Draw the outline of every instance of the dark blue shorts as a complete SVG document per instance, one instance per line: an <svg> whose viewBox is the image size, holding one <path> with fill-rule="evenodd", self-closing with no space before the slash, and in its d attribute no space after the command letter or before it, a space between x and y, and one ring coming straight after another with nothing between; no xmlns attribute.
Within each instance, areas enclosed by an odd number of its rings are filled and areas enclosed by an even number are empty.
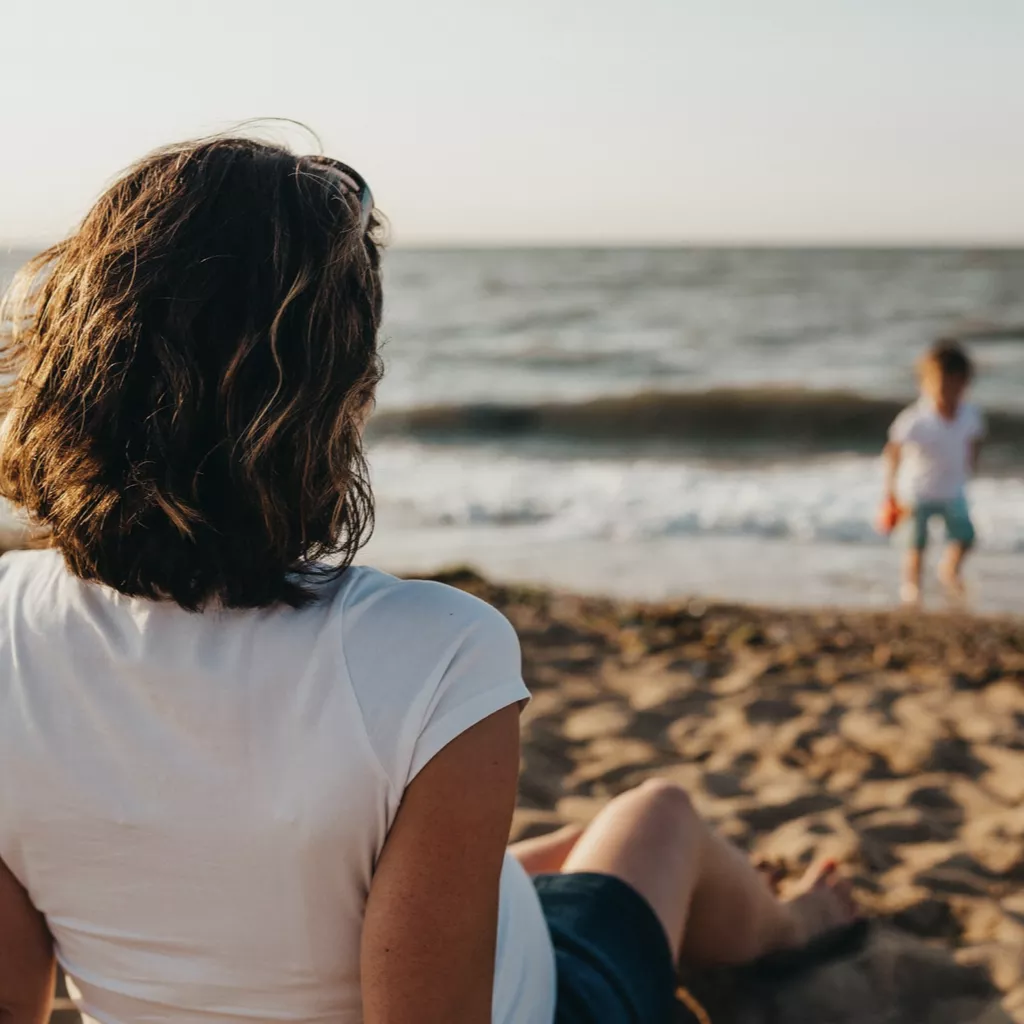
<svg viewBox="0 0 1024 1024"><path fill-rule="evenodd" d="M630 886L615 877L594 873L539 875L534 881L553 942L557 971L557 1003L555 1024L671 1024L675 1010L676 975L670 946L661 924L648 902Z"/></svg>
<svg viewBox="0 0 1024 1024"><path fill-rule="evenodd" d="M975 539L975 531L971 519L966 499L962 497L945 501L920 501L912 507L908 525L905 535L907 546L917 550L925 550L929 539L929 521L934 518L941 518L946 528L947 540L971 548Z"/></svg>

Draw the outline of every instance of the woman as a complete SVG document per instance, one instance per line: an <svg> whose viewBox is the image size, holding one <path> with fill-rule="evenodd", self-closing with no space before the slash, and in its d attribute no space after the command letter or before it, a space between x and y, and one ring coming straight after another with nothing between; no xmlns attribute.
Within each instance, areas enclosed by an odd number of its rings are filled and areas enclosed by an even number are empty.
<svg viewBox="0 0 1024 1024"><path fill-rule="evenodd" d="M19 1024L46 1019L56 957L79 991L83 1011L101 1022L320 1021L377 1024L667 1020L676 958L731 963L795 945L850 918L847 894L826 872L794 903L778 903L741 855L707 829L678 787L652 782L612 802L589 827L504 850L516 797L519 708L526 699L515 632L496 611L459 591L349 566L373 519L361 434L382 371L376 344L382 305L377 221L368 185L347 165L240 138L218 138L163 149L134 166L101 197L76 233L30 262L7 303L0 489L45 532L48 549L8 554L0 564L0 1016Z"/></svg>

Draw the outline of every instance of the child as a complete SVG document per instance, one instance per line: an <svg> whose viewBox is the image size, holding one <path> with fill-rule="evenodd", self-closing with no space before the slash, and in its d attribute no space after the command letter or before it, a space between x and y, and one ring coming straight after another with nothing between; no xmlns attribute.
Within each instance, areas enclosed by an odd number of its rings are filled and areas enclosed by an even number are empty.
<svg viewBox="0 0 1024 1024"><path fill-rule="evenodd" d="M939 568L939 577L951 598L959 601L964 594L960 568L976 537L966 501L966 485L975 468L984 425L979 408L963 400L974 371L969 357L955 341L937 341L918 364L920 399L899 414L889 429L889 440L884 452L887 502L895 502L897 477L901 462L906 461L908 480L908 546L900 595L904 603L917 605L920 599L923 554L928 540L928 523L934 516L943 519L949 546Z"/></svg>

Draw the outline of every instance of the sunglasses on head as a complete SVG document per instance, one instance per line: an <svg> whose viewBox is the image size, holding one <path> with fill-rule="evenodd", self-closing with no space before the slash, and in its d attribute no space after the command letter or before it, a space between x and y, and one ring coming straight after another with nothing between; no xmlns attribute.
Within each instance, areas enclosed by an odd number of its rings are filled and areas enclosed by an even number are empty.
<svg viewBox="0 0 1024 1024"><path fill-rule="evenodd" d="M345 195L355 196L359 202L361 231L365 232L368 228L374 205L373 195L365 179L354 169L340 161L325 157L307 157L308 164L312 167L329 171L334 179L338 180Z"/></svg>

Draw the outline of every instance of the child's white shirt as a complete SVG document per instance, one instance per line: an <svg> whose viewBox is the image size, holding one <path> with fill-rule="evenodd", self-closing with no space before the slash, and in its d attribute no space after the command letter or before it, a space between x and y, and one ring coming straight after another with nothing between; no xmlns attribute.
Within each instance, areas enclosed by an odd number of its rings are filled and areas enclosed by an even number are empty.
<svg viewBox="0 0 1024 1024"><path fill-rule="evenodd" d="M903 448L910 499L915 502L956 500L964 495L971 470L971 444L984 436L985 430L983 415L976 405L965 402L961 403L954 418L950 420L942 416L933 402L922 396L917 402L903 410L895 419L889 430L889 439Z"/></svg>

